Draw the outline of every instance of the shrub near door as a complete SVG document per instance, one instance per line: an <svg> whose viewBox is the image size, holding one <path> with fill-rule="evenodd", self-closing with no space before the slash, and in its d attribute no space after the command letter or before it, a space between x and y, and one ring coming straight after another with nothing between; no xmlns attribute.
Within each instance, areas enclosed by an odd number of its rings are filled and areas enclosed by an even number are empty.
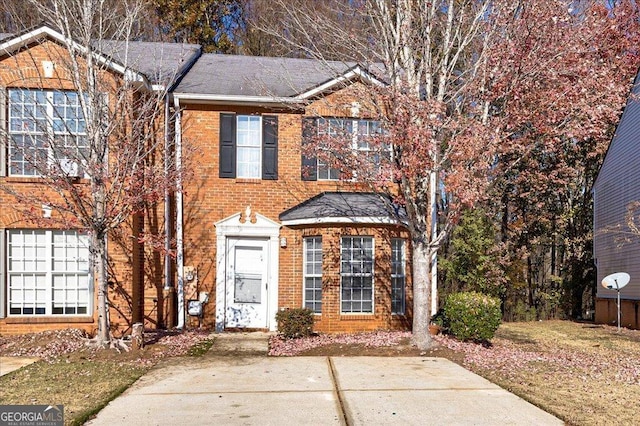
<svg viewBox="0 0 640 426"><path fill-rule="evenodd" d="M488 341L493 337L501 321L500 299L475 292L463 292L453 294L448 297L445 303L444 309L445 323L450 334L460 340Z"/></svg>
<svg viewBox="0 0 640 426"><path fill-rule="evenodd" d="M287 339L297 338L310 336L313 331L314 317L314 313L311 309L305 308L295 308L278 311L276 315L276 319L278 326L278 334Z"/></svg>

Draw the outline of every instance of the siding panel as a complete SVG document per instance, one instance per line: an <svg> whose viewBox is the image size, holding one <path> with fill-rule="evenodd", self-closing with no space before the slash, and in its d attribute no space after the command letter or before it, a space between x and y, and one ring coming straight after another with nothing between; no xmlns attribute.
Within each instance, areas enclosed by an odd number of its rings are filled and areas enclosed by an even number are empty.
<svg viewBox="0 0 640 426"><path fill-rule="evenodd" d="M635 99L630 99L625 109L594 186L594 255L598 272L597 296L601 298L616 298L616 292L604 289L600 284L604 277L614 272L626 272L630 274L631 280L628 286L621 290L621 297L628 299L640 299L640 237L630 233L625 219L628 204L633 201L640 200L640 103Z"/></svg>

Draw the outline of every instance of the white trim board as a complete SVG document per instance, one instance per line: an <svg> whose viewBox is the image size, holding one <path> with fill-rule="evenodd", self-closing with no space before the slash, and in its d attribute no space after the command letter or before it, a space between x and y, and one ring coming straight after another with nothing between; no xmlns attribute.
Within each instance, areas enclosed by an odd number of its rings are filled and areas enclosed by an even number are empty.
<svg viewBox="0 0 640 426"><path fill-rule="evenodd" d="M248 219L241 221L243 217L242 213L237 213L215 223L216 231L216 306L215 310L216 332L224 331L225 323L227 270L226 272L227 250L227 237L243 238L266 239L270 258L267 275L268 288L267 295L268 304L267 321L267 326L270 331L277 331L277 324L275 318L278 307L279 267L279 232L281 225L257 213L252 213L248 206L245 215Z"/></svg>

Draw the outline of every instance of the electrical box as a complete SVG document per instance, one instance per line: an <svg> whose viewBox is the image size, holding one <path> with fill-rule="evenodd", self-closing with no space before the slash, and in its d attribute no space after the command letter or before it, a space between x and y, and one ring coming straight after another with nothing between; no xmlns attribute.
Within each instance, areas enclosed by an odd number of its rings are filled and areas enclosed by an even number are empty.
<svg viewBox="0 0 640 426"><path fill-rule="evenodd" d="M203 303L198 300L190 300L188 301L187 310L188 314L192 316L201 317L203 312L203 308L202 304Z"/></svg>

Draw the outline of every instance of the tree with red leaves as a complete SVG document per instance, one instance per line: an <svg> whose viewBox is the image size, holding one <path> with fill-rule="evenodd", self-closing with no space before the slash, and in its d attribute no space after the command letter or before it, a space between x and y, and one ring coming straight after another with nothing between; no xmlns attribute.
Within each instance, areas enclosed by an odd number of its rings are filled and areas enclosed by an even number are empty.
<svg viewBox="0 0 640 426"><path fill-rule="evenodd" d="M564 314L575 318L581 317L593 294L595 271L592 258L592 199L591 188L628 95L639 64L640 27L638 9L632 1L620 1L613 4L597 1L569 2L522 2L515 16L503 16L500 25L502 29L489 54L491 85L489 99L493 114L492 121L506 143L501 143L496 156L495 176L491 190L494 217L499 218L501 239L505 243L512 270L509 280L512 288L505 300L505 307L509 312L518 302L535 309L537 318L544 318L563 308ZM552 294L560 294L560 299L547 303Z"/></svg>
<svg viewBox="0 0 640 426"><path fill-rule="evenodd" d="M511 179L508 185L520 198L530 193L534 208L544 201L539 190L563 182L579 192L581 170L559 155L598 141L598 151L604 149L603 139L616 118L628 88L629 69L635 66L636 11L631 1L608 8L600 2L537 1L518 2L506 1L449 0L427 2L408 0L365 0L355 2L325 1L320 15L314 7L280 1L279 7L289 16L277 25L266 21L261 24L268 34L315 58L332 58L333 51L348 52L343 59L358 61L387 85L358 91L360 114L381 120L384 130L367 141L366 154L353 155L353 139L336 135L318 140L317 155L341 171L344 178L356 179L387 193L406 207L412 240L414 301L413 312L413 340L420 348L429 347L430 285L435 255L464 209L488 198L489 189L498 187L513 174L536 190L527 192ZM534 151L563 165L550 171L530 160ZM332 31L320 30L332 26Z"/></svg>

